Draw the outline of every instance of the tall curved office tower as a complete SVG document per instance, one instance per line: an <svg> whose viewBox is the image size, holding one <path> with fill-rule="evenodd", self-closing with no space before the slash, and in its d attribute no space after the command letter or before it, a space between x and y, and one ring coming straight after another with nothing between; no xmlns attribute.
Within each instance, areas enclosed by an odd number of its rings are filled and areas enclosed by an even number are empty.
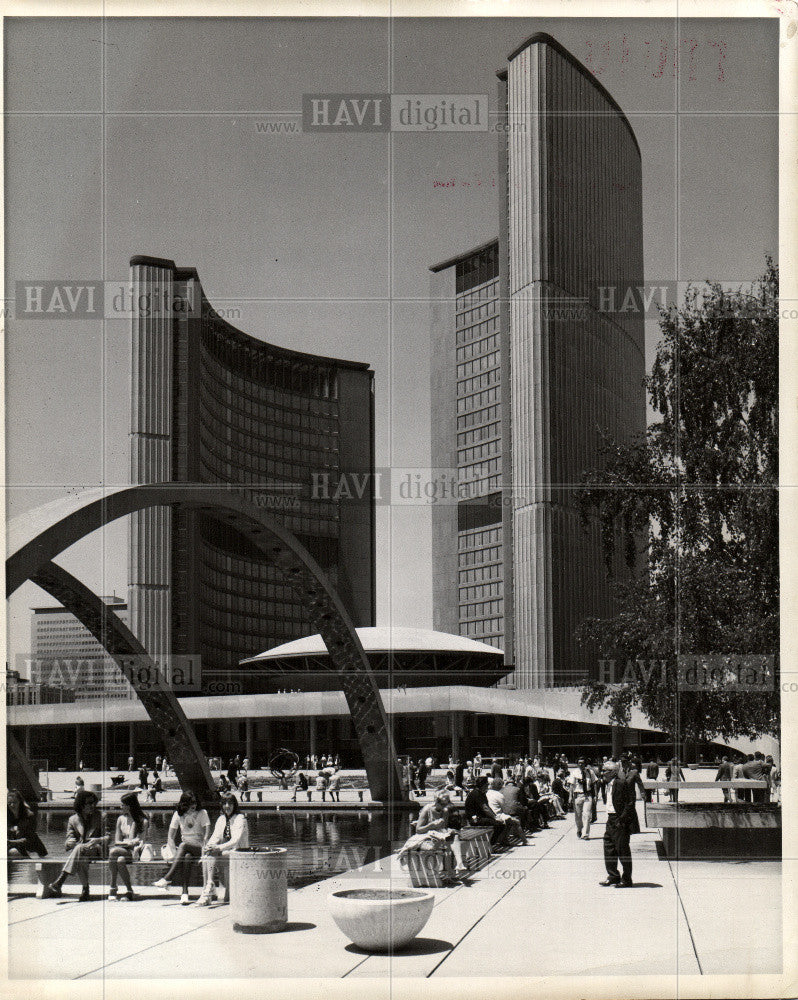
<svg viewBox="0 0 798 1000"><path fill-rule="evenodd" d="M258 502L303 543L332 581L356 625L374 626L375 598L373 372L367 364L305 354L272 345L237 330L214 311L204 294L196 271L159 258L135 257L131 261L133 300L139 305L132 317L131 481L135 484L174 481L249 488ZM241 660L312 631L306 608L273 567L263 566L260 556L198 512L156 508L131 515L129 533L130 627L152 655L180 654L201 657L205 687L209 672L236 669ZM362 502L335 500L336 486L353 475L362 487Z"/></svg>
<svg viewBox="0 0 798 1000"><path fill-rule="evenodd" d="M577 645L573 632L584 619L611 613L612 599L596 523L583 528L576 501L583 472L599 466L602 433L620 442L645 429L644 322L641 312L609 312L609 304L643 283L641 159L632 127L614 100L588 70L550 36L538 33L513 52L499 75L500 149L501 196L498 240L432 267L433 466L458 469L468 495L455 507L433 509L434 627L501 645L515 670L509 681L520 688L572 684L597 673L595 654Z"/></svg>

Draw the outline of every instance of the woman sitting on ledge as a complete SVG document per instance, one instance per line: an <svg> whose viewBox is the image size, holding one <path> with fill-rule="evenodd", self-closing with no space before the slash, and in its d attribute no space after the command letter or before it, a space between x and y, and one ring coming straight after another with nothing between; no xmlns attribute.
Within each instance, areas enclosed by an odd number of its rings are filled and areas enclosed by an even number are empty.
<svg viewBox="0 0 798 1000"><path fill-rule="evenodd" d="M149 819L142 809L136 792L128 792L120 798L123 813L117 820L115 835L115 842L109 853L110 899L125 899L129 901L135 899L127 864L138 859L148 838ZM125 893L120 897L118 893L117 881L120 876L125 886Z"/></svg>
<svg viewBox="0 0 798 1000"><path fill-rule="evenodd" d="M188 887L193 859L201 857L207 840L211 821L205 809L200 809L195 794L189 791L182 794L169 826L167 842L168 853L174 853L174 860L165 876L152 884L157 888L169 889L174 878L179 874L182 882L181 904L186 905L190 903ZM180 829L181 841L180 846L175 849L177 830Z"/></svg>
<svg viewBox="0 0 798 1000"><path fill-rule="evenodd" d="M241 813L237 797L232 793L226 793L220 797L222 812L217 821L214 830L206 845L202 862L204 888L197 905L204 906L209 905L214 897L215 887L218 883L217 874L220 859L228 856L233 851L249 847L249 834L247 818Z"/></svg>
<svg viewBox="0 0 798 1000"><path fill-rule="evenodd" d="M101 859L104 855L111 835L105 832L104 819L97 810L98 797L93 793L84 790L76 792L74 804L74 812L68 819L65 848L70 853L61 873L49 887L50 892L59 897L62 893L62 887L68 876L74 872L79 876L82 886L80 901L86 901L90 899L88 876L88 862L92 859Z"/></svg>
<svg viewBox="0 0 798 1000"><path fill-rule="evenodd" d="M28 858L31 851L44 858L48 852L36 831L37 813L28 804L17 789L9 788L7 794L7 845L9 857L17 857Z"/></svg>
<svg viewBox="0 0 798 1000"><path fill-rule="evenodd" d="M467 871L462 855L461 843L458 833L460 818L452 814L449 792L442 789L435 792L433 802L423 807L416 822L416 833L410 837L400 850L398 856L401 864L406 864L408 851L433 846L443 843L449 845L454 855L457 866L455 874L460 875Z"/></svg>

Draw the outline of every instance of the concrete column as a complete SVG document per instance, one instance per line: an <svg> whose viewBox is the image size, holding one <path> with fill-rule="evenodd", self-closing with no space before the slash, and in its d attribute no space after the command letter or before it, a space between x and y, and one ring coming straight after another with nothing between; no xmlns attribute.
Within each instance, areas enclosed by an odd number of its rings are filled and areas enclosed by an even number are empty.
<svg viewBox="0 0 798 1000"><path fill-rule="evenodd" d="M533 757L539 753L540 749L540 740L541 732L540 719L533 717L528 717L528 756Z"/></svg>
<svg viewBox="0 0 798 1000"><path fill-rule="evenodd" d="M315 716L310 716L308 719L309 733L309 752L311 756L315 755L317 752L317 721Z"/></svg>
<svg viewBox="0 0 798 1000"><path fill-rule="evenodd" d="M31 755L31 726L24 726L24 748L26 756L30 759Z"/></svg>
<svg viewBox="0 0 798 1000"><path fill-rule="evenodd" d="M462 713L458 712L452 712L449 717L451 744L451 754L454 761L457 762L460 756L460 739L462 727Z"/></svg>
<svg viewBox="0 0 798 1000"><path fill-rule="evenodd" d="M253 720L250 716L245 719L245 756L249 759L251 767L253 763L253 756L254 746L253 731L254 729Z"/></svg>
<svg viewBox="0 0 798 1000"><path fill-rule="evenodd" d="M623 747L623 727L617 726L612 726L611 731L612 756L617 758L621 754Z"/></svg>
<svg viewBox="0 0 798 1000"><path fill-rule="evenodd" d="M82 728L80 724L75 724L75 768L79 769L82 751Z"/></svg>
<svg viewBox="0 0 798 1000"><path fill-rule="evenodd" d="M134 723L128 723L128 756L134 758L134 768L135 766L136 749L135 728Z"/></svg>

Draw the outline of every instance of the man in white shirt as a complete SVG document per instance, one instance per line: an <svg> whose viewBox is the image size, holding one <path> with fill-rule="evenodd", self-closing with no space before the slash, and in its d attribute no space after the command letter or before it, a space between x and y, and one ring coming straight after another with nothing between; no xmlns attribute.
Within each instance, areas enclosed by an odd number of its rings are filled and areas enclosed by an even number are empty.
<svg viewBox="0 0 798 1000"><path fill-rule="evenodd" d="M570 777L569 784L571 790L578 838L589 840L595 790L595 782L592 772L587 766L584 757L579 757L577 769Z"/></svg>

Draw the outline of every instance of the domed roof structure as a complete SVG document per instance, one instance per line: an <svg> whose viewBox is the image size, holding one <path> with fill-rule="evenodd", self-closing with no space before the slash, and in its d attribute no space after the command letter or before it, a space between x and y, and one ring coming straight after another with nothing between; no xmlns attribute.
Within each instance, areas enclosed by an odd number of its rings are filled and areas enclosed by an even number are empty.
<svg viewBox="0 0 798 1000"><path fill-rule="evenodd" d="M505 666L503 652L493 646L461 636L428 629L404 626L357 627L357 633L380 687L417 686L434 686L452 684L470 684L482 686L494 684L512 668ZM305 690L324 690L338 688L338 680L328 652L320 635L316 634L291 641L241 661L242 668L265 673L267 689L274 687Z"/></svg>

